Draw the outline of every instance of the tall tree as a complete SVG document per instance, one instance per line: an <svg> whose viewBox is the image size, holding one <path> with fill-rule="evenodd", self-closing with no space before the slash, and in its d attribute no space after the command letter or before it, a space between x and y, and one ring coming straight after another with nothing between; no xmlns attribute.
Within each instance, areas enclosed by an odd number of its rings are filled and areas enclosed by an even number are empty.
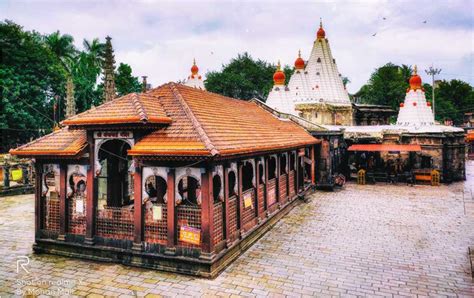
<svg viewBox="0 0 474 298"><path fill-rule="evenodd" d="M45 133L51 131L53 124L53 105L55 96L63 96L65 91L64 84L66 75L63 67L57 58L56 54L45 44L43 36L35 32L24 31L22 27L10 21L0 21L0 104L0 127L2 140L0 150L4 152L11 148L24 143Z"/></svg>
<svg viewBox="0 0 474 298"><path fill-rule="evenodd" d="M457 125L462 125L464 113L474 111L474 91L472 86L463 81L454 79L450 81L444 81L437 82L435 90L435 102L436 120L442 122L445 120L452 120ZM432 101L432 86L429 84L424 84L425 92L427 100Z"/></svg>
<svg viewBox="0 0 474 298"><path fill-rule="evenodd" d="M91 41L84 39L83 44L84 50L79 54L75 71L75 75L74 78L76 87L77 85L76 99L78 106L78 111L83 111L89 109L91 106L100 104L103 100L103 89L97 85L97 80L101 73L103 60L105 51L105 44L101 42L96 38Z"/></svg>
<svg viewBox="0 0 474 298"><path fill-rule="evenodd" d="M132 69L128 64L120 63L120 64L115 75L115 82L117 90L118 96L122 96L134 92L141 92L142 87L137 77L132 76Z"/></svg>
<svg viewBox="0 0 474 298"><path fill-rule="evenodd" d="M73 116L76 112L76 108L74 94L73 71L75 64L75 59L78 52L74 45L74 40L72 36L68 34L61 35L60 31L57 31L48 35L44 37L45 42L50 49L56 56L59 61L63 67L66 74L67 79L66 84L66 110L65 114L66 118ZM58 118L58 123L61 117L61 112L59 109ZM55 106L55 110L58 103L56 101Z"/></svg>
<svg viewBox="0 0 474 298"><path fill-rule="evenodd" d="M106 39L104 59L103 65L104 73L104 101L107 102L112 100L116 97L115 76L114 78L115 70L115 59L111 42L111 37L107 35Z"/></svg>
<svg viewBox="0 0 474 298"><path fill-rule="evenodd" d="M206 78L205 85L207 90L228 96L247 100L255 97L264 101L273 85L273 75L276 69L276 66L260 59L256 60L251 57L248 53L244 53L231 60L229 64L223 65L221 71L210 72L206 74ZM293 70L287 66L284 69L287 81L291 75Z"/></svg>
<svg viewBox="0 0 474 298"><path fill-rule="evenodd" d="M401 67L391 63L387 63L387 64L375 70L375 71L371 76L367 84L361 87L361 88L354 96L363 103L389 105L394 109L398 109L399 103L403 101L408 86L408 80L411 74L411 67L404 65Z"/></svg>

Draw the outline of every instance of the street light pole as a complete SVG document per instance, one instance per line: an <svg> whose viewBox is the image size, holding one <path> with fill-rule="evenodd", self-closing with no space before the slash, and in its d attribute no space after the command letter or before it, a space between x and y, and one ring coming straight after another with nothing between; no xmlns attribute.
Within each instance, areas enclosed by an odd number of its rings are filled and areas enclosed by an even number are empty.
<svg viewBox="0 0 474 298"><path fill-rule="evenodd" d="M431 75L432 79L432 99L433 115L435 119L435 87L434 85L435 81L434 76L440 73L441 71L441 69L433 68L433 66L430 66L428 70L425 70L425 71L427 75Z"/></svg>

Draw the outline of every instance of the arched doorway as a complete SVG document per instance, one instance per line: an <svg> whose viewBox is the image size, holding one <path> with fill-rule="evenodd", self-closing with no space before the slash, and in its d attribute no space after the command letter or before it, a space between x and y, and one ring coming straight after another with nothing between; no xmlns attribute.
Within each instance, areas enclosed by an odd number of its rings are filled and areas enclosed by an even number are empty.
<svg viewBox="0 0 474 298"><path fill-rule="evenodd" d="M99 163L101 164L101 171L98 177L98 198L100 203L98 207L101 209L105 205L109 207L121 207L125 205L129 205L133 199L131 196L133 191L132 191L131 187L134 183L131 183L131 177L128 171L131 165L131 158L127 156L127 152L130 148L130 145L126 142L122 140L110 140L105 142L100 146L98 154Z"/></svg>
<svg viewBox="0 0 474 298"><path fill-rule="evenodd" d="M123 140L114 139L105 141L98 149L98 160L101 166L100 172L98 176L98 188L97 192L98 196L98 203L96 217L96 232L97 236L101 237L106 245L117 245L121 247L129 244L110 241L105 238L133 241L134 231L133 189L131 174L129 171L132 161L126 152L131 148L130 144Z"/></svg>

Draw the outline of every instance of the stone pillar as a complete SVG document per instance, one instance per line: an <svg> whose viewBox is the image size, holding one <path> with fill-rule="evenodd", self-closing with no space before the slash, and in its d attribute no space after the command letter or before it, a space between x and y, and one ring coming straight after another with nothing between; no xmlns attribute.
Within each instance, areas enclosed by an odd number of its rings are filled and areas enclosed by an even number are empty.
<svg viewBox="0 0 474 298"><path fill-rule="evenodd" d="M36 171L35 180L35 239L41 238L40 237L40 232L42 228L42 218L43 214L42 205L42 170L42 164L40 163L35 163L35 173Z"/></svg>
<svg viewBox="0 0 474 298"><path fill-rule="evenodd" d="M237 208L238 212L238 219L237 219L239 231L239 235L242 236L243 230L243 214L242 197L243 188L242 183L242 170L243 166L242 162L238 162L237 169L238 167L238 180L237 178L238 187L237 204L238 204Z"/></svg>
<svg viewBox="0 0 474 298"><path fill-rule="evenodd" d="M3 166L3 174L4 188L9 188L10 186L10 165L9 165L6 160Z"/></svg>
<svg viewBox="0 0 474 298"><path fill-rule="evenodd" d="M30 180L29 182L29 172L28 168L29 166L24 164L22 166L21 164L22 174L23 181L22 181L25 186L29 184Z"/></svg>
<svg viewBox="0 0 474 298"><path fill-rule="evenodd" d="M86 235L84 243L90 245L94 244L96 211L96 207L95 190L96 184L94 163L95 161L95 145L93 136L93 132L88 132L87 138L89 147L89 163L87 171L87 184L86 195L87 193L86 202Z"/></svg>
<svg viewBox="0 0 474 298"><path fill-rule="evenodd" d="M68 211L66 199L67 191L67 165L63 163L60 163L60 172L59 195L59 211L60 229L59 233L58 240L65 241L65 235L67 231L67 220L68 218L67 213Z"/></svg>
<svg viewBox="0 0 474 298"><path fill-rule="evenodd" d="M300 177L302 174L300 170L301 166L301 162L299 154L299 150L296 151L295 162L296 162L295 169L296 182L295 185L296 191L296 195L298 195L300 191L300 187L299 185L300 181Z"/></svg>
<svg viewBox="0 0 474 298"><path fill-rule="evenodd" d="M167 239L167 247L165 253L167 254L174 255L176 252L176 228L175 195L175 169L168 169L167 184L167 230L168 234Z"/></svg>
<svg viewBox="0 0 474 298"><path fill-rule="evenodd" d="M207 259L211 259L211 254L213 251L213 213L212 176L211 178L212 172L207 168L202 171L201 176L201 183L202 181L201 190L201 204L202 238L201 246L203 252L201 258Z"/></svg>
<svg viewBox="0 0 474 298"><path fill-rule="evenodd" d="M316 179L315 181L316 175L315 176L316 171L315 152L315 148L313 144L310 148L311 167L311 181L313 185L316 185Z"/></svg>
<svg viewBox="0 0 474 298"><path fill-rule="evenodd" d="M276 181L275 186L276 184L275 191L276 199L279 207L281 207L280 202L281 202L280 197L280 188L279 190L280 184L280 163L280 154L277 154L276 157Z"/></svg>
<svg viewBox="0 0 474 298"><path fill-rule="evenodd" d="M259 192L260 182L259 178L260 174L259 167L259 160L258 158L254 160L255 168L255 186L256 190L255 194L255 198L256 214L258 222L262 221L261 220L260 217L261 215L259 207L260 200L259 197Z"/></svg>
<svg viewBox="0 0 474 298"><path fill-rule="evenodd" d="M290 191L290 166L291 152L287 152L286 155L286 169L285 167L286 175L286 194L289 202L291 200Z"/></svg>
<svg viewBox="0 0 474 298"><path fill-rule="evenodd" d="M269 156L266 156L264 159L264 169L265 173L264 184L265 182L264 191L264 200L266 213L267 217L269 215L268 208L268 180L269 168L268 166Z"/></svg>
<svg viewBox="0 0 474 298"><path fill-rule="evenodd" d="M134 237L133 250L142 251L143 245L142 246L144 236L143 233L144 232L143 228L144 218L143 213L142 190L142 167L136 159L135 162L135 172L133 176L134 184Z"/></svg>
<svg viewBox="0 0 474 298"><path fill-rule="evenodd" d="M224 164L223 176L224 198L224 218L225 230L224 228L226 243L227 247L230 247L231 244L230 239L230 224L229 217L230 219L229 204L229 186L228 179L229 169L227 164Z"/></svg>

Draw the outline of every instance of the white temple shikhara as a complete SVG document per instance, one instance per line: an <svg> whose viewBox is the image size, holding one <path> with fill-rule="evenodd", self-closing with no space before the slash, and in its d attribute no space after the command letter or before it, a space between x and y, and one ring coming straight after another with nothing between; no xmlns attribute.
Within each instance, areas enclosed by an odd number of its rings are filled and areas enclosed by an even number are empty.
<svg viewBox="0 0 474 298"><path fill-rule="evenodd" d="M421 77L417 73L417 67L415 65L413 74L409 81L410 86L407 90L406 96L404 102L400 104L400 108L397 120L397 125L402 126L427 126L434 125L435 123L433 112L431 108L431 103L426 101L424 89L423 90Z"/></svg>
<svg viewBox="0 0 474 298"><path fill-rule="evenodd" d="M203 76L199 75L199 69L196 63L195 58L193 61L193 65L191 68L191 75L189 75L187 80L184 85L192 87L203 90L207 90L206 89L203 82L202 77Z"/></svg>
<svg viewBox="0 0 474 298"><path fill-rule="evenodd" d="M266 104L279 111L303 117L308 120L317 124L340 125L352 125L352 106L346 89L343 83L341 75L337 68L336 62L332 55L328 40L325 36L325 32L321 23L307 64L301 57L301 51L294 64L295 71L291 77L287 86L285 86L285 76L279 66L274 75L274 85L267 98Z"/></svg>

